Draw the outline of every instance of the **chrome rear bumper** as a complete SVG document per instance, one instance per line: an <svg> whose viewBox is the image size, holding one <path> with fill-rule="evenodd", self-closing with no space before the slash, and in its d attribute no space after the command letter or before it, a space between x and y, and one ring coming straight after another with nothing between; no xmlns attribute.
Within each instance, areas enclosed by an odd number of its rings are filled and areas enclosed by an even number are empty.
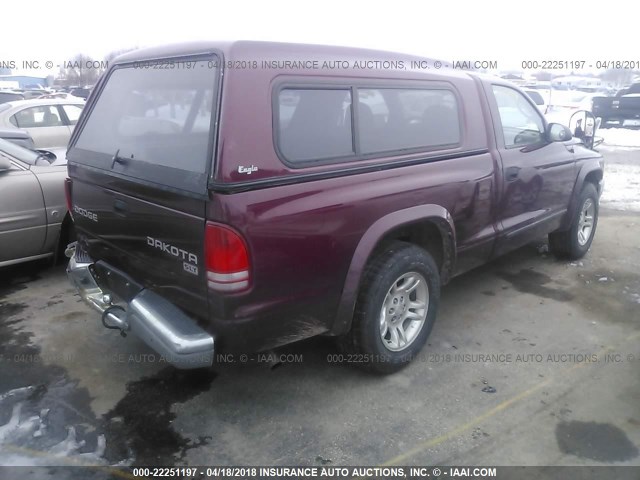
<svg viewBox="0 0 640 480"><path fill-rule="evenodd" d="M132 332L163 357L164 361L182 369L191 369L211 366L213 362L214 346L214 338L181 310L158 294L146 289L141 290L125 307L115 306L110 293L103 290L98 285L91 270L93 261L82 252L76 252L75 244L70 244L64 254L70 258L67 268L67 274L70 280L76 287L82 299L93 308L103 315L103 323L107 322L123 332Z"/></svg>

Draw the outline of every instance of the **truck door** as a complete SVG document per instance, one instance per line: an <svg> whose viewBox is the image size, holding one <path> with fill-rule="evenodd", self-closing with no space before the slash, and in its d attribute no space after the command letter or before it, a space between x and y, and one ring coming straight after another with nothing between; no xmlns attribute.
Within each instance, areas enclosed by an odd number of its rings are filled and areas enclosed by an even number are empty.
<svg viewBox="0 0 640 480"><path fill-rule="evenodd" d="M575 179L575 160L572 146L561 142L548 142L545 133L546 122L533 103L518 89L506 85L492 84L487 89L492 114L498 152L502 163L502 186L497 212L501 233L497 248L498 254L525 244L557 228L568 206Z"/></svg>

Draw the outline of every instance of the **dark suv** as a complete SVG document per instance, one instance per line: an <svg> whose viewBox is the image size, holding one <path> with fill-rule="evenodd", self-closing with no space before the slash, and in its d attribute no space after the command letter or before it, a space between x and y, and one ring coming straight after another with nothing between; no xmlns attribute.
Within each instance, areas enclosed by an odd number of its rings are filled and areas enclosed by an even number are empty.
<svg viewBox="0 0 640 480"><path fill-rule="evenodd" d="M136 334L174 365L186 369L211 365L215 353L261 351L320 334L340 337L340 344L374 370L391 373L410 361L426 342L436 317L441 286L457 275L547 233L553 252L572 259L585 255L594 237L603 176L602 158L573 138L565 126L547 123L528 96L508 82L463 71L424 69L425 59L359 49L252 42L189 44L135 51L118 58L96 86L70 141L68 194L79 241L68 248L70 277L84 299L101 313L104 326Z"/></svg>

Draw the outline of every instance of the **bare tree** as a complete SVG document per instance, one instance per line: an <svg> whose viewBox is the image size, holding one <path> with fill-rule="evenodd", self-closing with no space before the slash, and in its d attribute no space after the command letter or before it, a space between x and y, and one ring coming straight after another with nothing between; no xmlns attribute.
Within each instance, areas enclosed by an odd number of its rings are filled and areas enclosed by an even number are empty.
<svg viewBox="0 0 640 480"><path fill-rule="evenodd" d="M64 61L59 73L59 83L68 86L78 85L77 86L93 85L96 81L100 74L100 62L96 62L90 56L80 53L70 60Z"/></svg>
<svg viewBox="0 0 640 480"><path fill-rule="evenodd" d="M600 75L603 80L614 83L618 85L624 85L632 82L634 77L638 72L630 70L620 69L608 69Z"/></svg>
<svg viewBox="0 0 640 480"><path fill-rule="evenodd" d="M106 70L111 62L118 56L127 52L138 49L136 47L132 47L124 49L112 51L105 55L104 60L95 60L91 57L81 53L76 55L70 60L65 61L60 67L55 84L67 86L77 86L94 85L98 79Z"/></svg>

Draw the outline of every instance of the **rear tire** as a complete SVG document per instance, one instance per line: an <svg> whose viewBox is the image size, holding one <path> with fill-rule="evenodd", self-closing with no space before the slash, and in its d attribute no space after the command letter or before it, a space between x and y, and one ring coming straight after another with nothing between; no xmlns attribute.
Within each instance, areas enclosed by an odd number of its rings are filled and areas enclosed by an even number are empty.
<svg viewBox="0 0 640 480"><path fill-rule="evenodd" d="M425 344L435 321L440 297L440 278L436 263L428 252L414 245L401 242L394 242L383 252L371 260L366 269L358 297L352 328L340 341L343 352L350 356L346 359L374 372L384 374L392 373L404 367L415 357Z"/></svg>
<svg viewBox="0 0 640 480"><path fill-rule="evenodd" d="M581 192L577 203L578 207L572 220L570 229L566 231L556 232L549 233L549 243L550 249L558 258L578 259L583 257L589 249L595 235L598 220L599 206L599 197L595 186L591 183L586 183Z"/></svg>

